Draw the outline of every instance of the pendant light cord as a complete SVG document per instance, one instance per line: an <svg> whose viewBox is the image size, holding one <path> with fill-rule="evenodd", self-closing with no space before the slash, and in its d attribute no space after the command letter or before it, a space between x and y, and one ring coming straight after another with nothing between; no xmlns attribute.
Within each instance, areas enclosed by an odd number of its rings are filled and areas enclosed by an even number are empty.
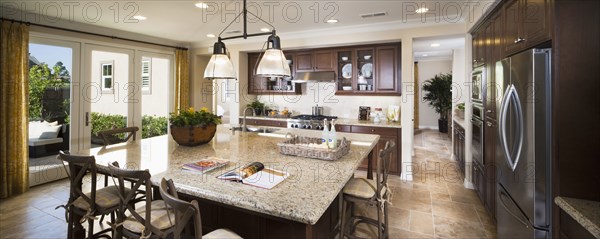
<svg viewBox="0 0 600 239"><path fill-rule="evenodd" d="M275 34L275 28L273 25L251 12L247 11L246 7L244 5L244 10L237 15L219 34L218 37L222 37L221 36L240 16L245 13L249 14L257 18L257 19L270 26L272 30L272 33ZM247 34L246 24L245 26L244 24L244 35L242 36L246 36Z"/></svg>

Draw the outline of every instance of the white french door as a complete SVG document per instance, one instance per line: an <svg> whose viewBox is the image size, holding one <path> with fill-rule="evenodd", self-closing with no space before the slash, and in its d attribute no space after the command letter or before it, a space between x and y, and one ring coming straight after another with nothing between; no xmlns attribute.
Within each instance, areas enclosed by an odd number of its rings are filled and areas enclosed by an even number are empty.
<svg viewBox="0 0 600 239"><path fill-rule="evenodd" d="M140 102L139 94L140 88L135 76L136 72L134 66L134 50L114 47L110 47L92 44L86 44L84 52L84 70L81 90L82 94L81 102L82 106L80 126L82 134L79 144L81 149L85 149L102 146L102 139L96 135L98 131L114 128L118 128L130 126L136 126L135 122L139 116L135 114L135 109Z"/></svg>

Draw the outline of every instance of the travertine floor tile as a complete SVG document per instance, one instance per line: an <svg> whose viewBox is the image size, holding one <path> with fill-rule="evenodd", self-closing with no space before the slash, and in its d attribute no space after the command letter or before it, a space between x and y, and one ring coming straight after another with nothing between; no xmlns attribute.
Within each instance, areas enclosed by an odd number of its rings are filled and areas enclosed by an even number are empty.
<svg viewBox="0 0 600 239"><path fill-rule="evenodd" d="M410 225L409 230L415 232L423 233L424 234L433 235L434 231L433 224L433 218L431 213L425 213L413 211L411 211L410 220Z"/></svg>

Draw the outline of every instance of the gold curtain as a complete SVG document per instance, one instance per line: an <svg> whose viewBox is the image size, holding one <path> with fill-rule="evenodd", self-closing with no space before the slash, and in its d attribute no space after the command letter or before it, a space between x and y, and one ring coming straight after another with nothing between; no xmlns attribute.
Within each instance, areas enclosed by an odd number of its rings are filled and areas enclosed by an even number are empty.
<svg viewBox="0 0 600 239"><path fill-rule="evenodd" d="M179 109L188 109L190 100L189 97L190 90L189 83L189 57L188 50L182 49L177 49L175 53L175 69L176 71L174 89L174 110L176 111Z"/></svg>
<svg viewBox="0 0 600 239"><path fill-rule="evenodd" d="M28 60L29 26L21 23L4 20L1 20L1 31L0 38L1 44L0 57L0 99L1 97L0 110L0 198L5 198L26 192L29 184L28 151L28 91L29 87L28 70Z"/></svg>
<svg viewBox="0 0 600 239"><path fill-rule="evenodd" d="M419 106L420 100L419 95L420 89L419 85L418 62L414 62L414 125L414 129L418 129L419 127Z"/></svg>

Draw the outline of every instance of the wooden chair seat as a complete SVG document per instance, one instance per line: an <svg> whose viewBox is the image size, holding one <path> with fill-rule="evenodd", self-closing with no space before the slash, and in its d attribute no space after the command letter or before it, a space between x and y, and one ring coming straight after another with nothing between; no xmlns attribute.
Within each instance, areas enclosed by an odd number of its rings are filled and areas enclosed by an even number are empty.
<svg viewBox="0 0 600 239"><path fill-rule="evenodd" d="M155 227L160 230L165 230L175 225L176 221L173 210L165 207L165 202L161 200L156 200L151 202L151 225ZM123 227L128 230L135 233L141 234L145 228L143 224L138 221L130 212L128 216L123 223ZM140 215L145 215L146 211L145 203L142 203L142 205L136 208L136 212Z"/></svg>
<svg viewBox="0 0 600 239"><path fill-rule="evenodd" d="M227 229L217 229L207 234L202 236L203 239L236 239L241 238L240 236L233 232Z"/></svg>
<svg viewBox="0 0 600 239"><path fill-rule="evenodd" d="M112 208L118 206L120 200L118 193L118 188L115 186L110 186L108 187L102 188L96 191L96 195L95 200L97 206L104 208ZM90 207L89 203L82 197L78 197L73 203L72 205L80 209L84 210L88 210ZM84 194L88 197L91 197L91 192Z"/></svg>
<svg viewBox="0 0 600 239"><path fill-rule="evenodd" d="M345 186L342 192L346 195L367 199L371 198L376 195L376 191L377 184L374 180L370 179L360 178L352 178ZM384 185L380 194L384 195L387 190Z"/></svg>

